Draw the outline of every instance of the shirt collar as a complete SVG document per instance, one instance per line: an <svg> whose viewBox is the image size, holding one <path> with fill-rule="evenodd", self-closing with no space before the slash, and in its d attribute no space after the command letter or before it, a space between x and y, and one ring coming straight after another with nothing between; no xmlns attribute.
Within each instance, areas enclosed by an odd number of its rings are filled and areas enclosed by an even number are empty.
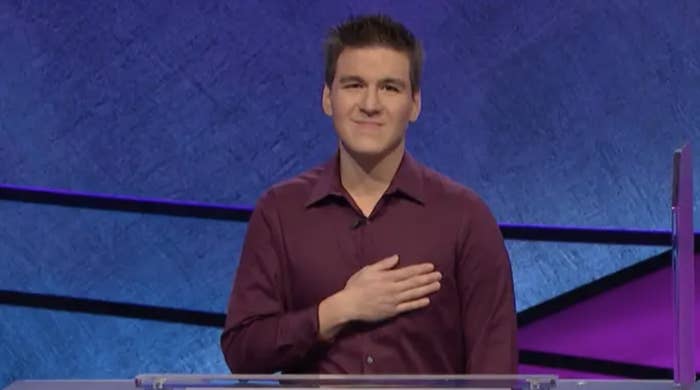
<svg viewBox="0 0 700 390"><path fill-rule="evenodd" d="M420 163L413 158L408 152L404 152L404 155L397 171L392 181L385 194L390 195L401 195L413 200L421 204L425 204L425 196L423 186L423 174ZM309 198L304 206L309 207L326 198L331 196L338 197L344 197L346 193L341 184L339 169L339 152L336 152L334 156L320 167L320 171L318 179L313 186Z"/></svg>

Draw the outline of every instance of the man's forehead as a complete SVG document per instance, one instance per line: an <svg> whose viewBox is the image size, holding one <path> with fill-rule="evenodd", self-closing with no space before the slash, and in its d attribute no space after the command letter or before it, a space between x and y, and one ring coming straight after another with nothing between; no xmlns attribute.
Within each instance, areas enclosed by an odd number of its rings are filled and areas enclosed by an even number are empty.
<svg viewBox="0 0 700 390"><path fill-rule="evenodd" d="M385 60L389 60L398 64L410 65L410 58L408 53L388 47L380 46L369 46L367 47L346 47L339 53L338 61L362 60L366 61L382 59Z"/></svg>
<svg viewBox="0 0 700 390"><path fill-rule="evenodd" d="M410 61L407 54L397 50L381 47L369 47L365 48L347 48L342 51L338 59L336 66L336 77L354 77L380 79L391 78L404 80L408 81L410 70Z"/></svg>

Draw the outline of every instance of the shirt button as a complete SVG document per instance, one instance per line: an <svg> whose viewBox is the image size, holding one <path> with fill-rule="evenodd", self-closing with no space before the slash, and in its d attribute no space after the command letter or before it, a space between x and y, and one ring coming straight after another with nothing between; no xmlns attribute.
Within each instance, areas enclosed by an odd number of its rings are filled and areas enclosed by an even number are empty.
<svg viewBox="0 0 700 390"><path fill-rule="evenodd" d="M370 355L368 356L367 356L366 360L367 364L371 365L372 364L374 363L374 358Z"/></svg>

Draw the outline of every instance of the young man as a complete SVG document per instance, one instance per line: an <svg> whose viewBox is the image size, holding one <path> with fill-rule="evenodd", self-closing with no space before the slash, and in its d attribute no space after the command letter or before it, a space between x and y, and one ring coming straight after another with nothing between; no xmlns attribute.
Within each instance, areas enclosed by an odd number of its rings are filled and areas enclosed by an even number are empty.
<svg viewBox="0 0 700 390"><path fill-rule="evenodd" d="M325 164L270 188L260 199L250 220L220 342L228 366L234 373L347 373L406 374L515 373L517 364L516 325L511 269L500 231L490 211L475 193L418 163L404 150L407 125L417 119L421 108L420 77L423 51L413 35L403 26L383 15L353 18L332 30L326 42L326 74L322 100L323 111L331 117L339 139L338 153Z"/></svg>

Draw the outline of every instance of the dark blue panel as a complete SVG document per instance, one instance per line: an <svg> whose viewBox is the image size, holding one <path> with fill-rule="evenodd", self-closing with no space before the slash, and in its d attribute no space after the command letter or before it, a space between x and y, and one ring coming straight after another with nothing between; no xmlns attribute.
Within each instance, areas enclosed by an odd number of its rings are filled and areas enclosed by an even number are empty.
<svg viewBox="0 0 700 390"><path fill-rule="evenodd" d="M3 363L0 372L0 387L4 387L14 380L31 378L35 379L80 378L128 379L140 373L153 372L210 373L225 373L227 369L218 347L218 340L220 332L216 329L139 320L135 320L0 306L0 340L0 359Z"/></svg>
<svg viewBox="0 0 700 390"><path fill-rule="evenodd" d="M224 313L246 226L242 223L100 211L27 204L0 201L0 215L4 216L0 228L0 284L3 289L175 307Z"/></svg>

